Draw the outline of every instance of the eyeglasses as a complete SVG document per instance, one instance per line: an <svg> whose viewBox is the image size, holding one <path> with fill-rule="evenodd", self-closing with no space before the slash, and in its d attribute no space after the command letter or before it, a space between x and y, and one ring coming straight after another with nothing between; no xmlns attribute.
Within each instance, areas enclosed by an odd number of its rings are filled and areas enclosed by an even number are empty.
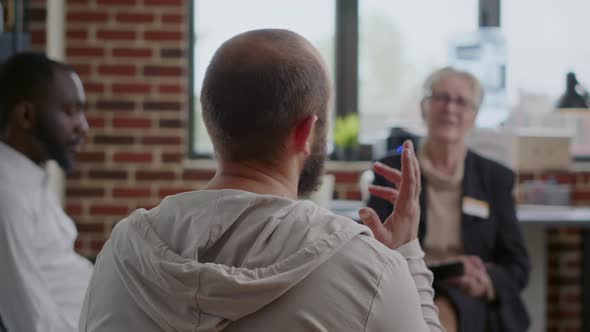
<svg viewBox="0 0 590 332"><path fill-rule="evenodd" d="M439 93L430 91L426 94L425 98L430 100L433 102L446 105L452 102L455 103L456 107L461 110L470 110L475 111L477 107L475 103L469 100L462 97L453 98L449 94L445 93Z"/></svg>

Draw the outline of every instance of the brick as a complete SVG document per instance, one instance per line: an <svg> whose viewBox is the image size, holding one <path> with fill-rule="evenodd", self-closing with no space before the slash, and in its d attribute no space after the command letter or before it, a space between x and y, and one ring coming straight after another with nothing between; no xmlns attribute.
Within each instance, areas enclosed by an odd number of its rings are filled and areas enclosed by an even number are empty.
<svg viewBox="0 0 590 332"><path fill-rule="evenodd" d="M180 193L189 192L195 190L192 188L163 188L158 191L158 197L161 199L166 197L169 196L175 195Z"/></svg>
<svg viewBox="0 0 590 332"><path fill-rule="evenodd" d="M149 13L144 14L132 13L120 13L116 15L116 19L118 22L125 23L149 23L153 21L154 21L154 15Z"/></svg>
<svg viewBox="0 0 590 332"><path fill-rule="evenodd" d="M162 119L160 120L159 121L159 127L162 128L182 128L184 127L184 123L182 120L178 119Z"/></svg>
<svg viewBox="0 0 590 332"><path fill-rule="evenodd" d="M184 75L184 71L182 67L176 66L155 66L151 65L149 66L145 66L143 70L143 74L146 76L180 76Z"/></svg>
<svg viewBox="0 0 590 332"><path fill-rule="evenodd" d="M70 198L89 197L103 197L105 193L104 188L92 187L67 187L66 190L66 196Z"/></svg>
<svg viewBox="0 0 590 332"><path fill-rule="evenodd" d="M160 85L159 90L160 93L165 94L183 94L184 92L184 86L180 85Z"/></svg>
<svg viewBox="0 0 590 332"><path fill-rule="evenodd" d="M126 180L128 175L126 171L120 170L92 170L88 172L88 179L103 180Z"/></svg>
<svg viewBox="0 0 590 332"><path fill-rule="evenodd" d="M143 36L146 41L181 41L185 38L182 32L174 31L165 31L152 30L148 31L145 31Z"/></svg>
<svg viewBox="0 0 590 332"><path fill-rule="evenodd" d="M118 152L114 154L113 159L115 162L138 163L151 163L152 161L152 154L150 153L144 153L124 152Z"/></svg>
<svg viewBox="0 0 590 332"><path fill-rule="evenodd" d="M96 102L96 107L98 110L109 111L131 111L135 109L135 103L131 101L119 100L101 100Z"/></svg>
<svg viewBox="0 0 590 332"><path fill-rule="evenodd" d="M163 153L162 156L162 162L165 163L179 163L182 161L183 155L182 153Z"/></svg>
<svg viewBox="0 0 590 332"><path fill-rule="evenodd" d="M113 127L116 128L144 128L144 129L152 127L152 123L151 119L145 118L120 118L118 117L113 119Z"/></svg>
<svg viewBox="0 0 590 332"><path fill-rule="evenodd" d="M31 39L31 43L34 44L45 44L46 42L46 32L42 30L35 30L30 32Z"/></svg>
<svg viewBox="0 0 590 332"><path fill-rule="evenodd" d="M181 145L182 143L182 138L177 136L146 136L141 139L142 144L151 145Z"/></svg>
<svg viewBox="0 0 590 332"><path fill-rule="evenodd" d="M575 258L577 259L572 259L567 261L565 265L567 268L576 269L577 269L582 267L582 263L580 258Z"/></svg>
<svg viewBox="0 0 590 332"><path fill-rule="evenodd" d="M573 319L571 320L579 319L579 313L574 311L570 311L560 310L556 312L549 312L547 317L551 320L562 321L568 319Z"/></svg>
<svg viewBox="0 0 590 332"><path fill-rule="evenodd" d="M30 8L28 12L30 21L33 22L40 22L45 23L46 19L46 9L44 8Z"/></svg>
<svg viewBox="0 0 590 332"><path fill-rule="evenodd" d="M183 0L144 0L144 5L155 6L183 6L184 2Z"/></svg>
<svg viewBox="0 0 590 332"><path fill-rule="evenodd" d="M548 281L550 285L555 285L566 286L566 285L570 286L574 286L579 284L580 282L580 277L555 276L549 275L548 277Z"/></svg>
<svg viewBox="0 0 590 332"><path fill-rule="evenodd" d="M360 178L358 173L357 173L336 172L334 174L336 183L358 183Z"/></svg>
<svg viewBox="0 0 590 332"><path fill-rule="evenodd" d="M135 31L112 30L99 30L96 34L97 38L100 39L109 41L118 40L134 40L136 39L136 35Z"/></svg>
<svg viewBox="0 0 590 332"><path fill-rule="evenodd" d="M112 51L112 55L115 57L120 57L141 58L151 58L152 56L152 50L148 48L114 48Z"/></svg>
<svg viewBox="0 0 590 332"><path fill-rule="evenodd" d="M66 51L66 55L69 57L103 57L104 55L104 51L102 48L92 47L68 47Z"/></svg>
<svg viewBox="0 0 590 332"><path fill-rule="evenodd" d="M176 101L146 101L144 102L143 103L143 109L147 111L180 111L182 107L181 108L181 103Z"/></svg>
<svg viewBox="0 0 590 332"><path fill-rule="evenodd" d="M76 239L74 244L74 248L76 252L80 252L80 250L85 249L85 242L80 239Z"/></svg>
<svg viewBox="0 0 590 332"><path fill-rule="evenodd" d="M130 136L126 136L106 135L95 135L93 141L95 144L99 144L120 145L129 145L134 143L134 138Z"/></svg>
<svg viewBox="0 0 590 332"><path fill-rule="evenodd" d="M68 29L66 33L66 36L67 40L84 40L88 38L88 32L87 30L77 29Z"/></svg>
<svg viewBox="0 0 590 332"><path fill-rule="evenodd" d="M547 248L551 251L560 251L571 250L575 251L581 249L581 244L579 243L568 243L562 242L564 243L549 243Z"/></svg>
<svg viewBox="0 0 590 332"><path fill-rule="evenodd" d="M588 190L581 190L577 189L579 190L574 190L571 195L572 202L573 201L586 201L590 200L590 191Z"/></svg>
<svg viewBox="0 0 590 332"><path fill-rule="evenodd" d="M101 251L104 246L104 244L107 242L104 240L92 240L90 243L90 248L93 252L97 253Z"/></svg>
<svg viewBox="0 0 590 332"><path fill-rule="evenodd" d="M91 73L91 67L89 64L85 64L77 63L75 64L71 64L75 71L78 75L87 75Z"/></svg>
<svg viewBox="0 0 590 332"><path fill-rule="evenodd" d="M518 174L518 182L521 183L528 181L530 181L534 180L534 175L530 174Z"/></svg>
<svg viewBox="0 0 590 332"><path fill-rule="evenodd" d="M184 15L176 14L163 14L162 17L162 22L165 23L180 23L178 24L184 23Z"/></svg>
<svg viewBox="0 0 590 332"><path fill-rule="evenodd" d="M105 160L105 152L80 152L77 156L77 161L82 163L97 162L104 162Z"/></svg>
<svg viewBox="0 0 590 332"><path fill-rule="evenodd" d="M111 76L132 76L136 75L136 70L135 66L131 65L100 65L98 68L98 72L100 75Z"/></svg>
<svg viewBox="0 0 590 332"><path fill-rule="evenodd" d="M87 120L89 127L94 129L99 128L103 128L105 125L105 120L103 117L89 116L87 114Z"/></svg>
<svg viewBox="0 0 590 332"><path fill-rule="evenodd" d="M135 5L137 2L137 0L96 0L98 5L113 5L126 6Z"/></svg>
<svg viewBox="0 0 590 332"><path fill-rule="evenodd" d="M175 48L162 48L160 51L160 56L163 58L182 58L186 55L185 54L184 50Z"/></svg>
<svg viewBox="0 0 590 332"><path fill-rule="evenodd" d="M97 233L101 234L105 232L105 228L103 223L77 223L76 226L79 233Z"/></svg>
<svg viewBox="0 0 590 332"><path fill-rule="evenodd" d="M69 203L71 204L66 204L65 209L66 214L70 216L80 216L82 213L82 206L79 204L73 204Z"/></svg>
<svg viewBox="0 0 590 332"><path fill-rule="evenodd" d="M129 210L127 206L110 204L99 204L95 205L90 206L90 214L93 215L123 215L127 214Z"/></svg>
<svg viewBox="0 0 590 332"><path fill-rule="evenodd" d="M161 180L174 180L176 177L175 173L171 171L147 171L143 170L145 171L136 171L136 172L135 176L136 180L144 181Z"/></svg>
<svg viewBox="0 0 590 332"><path fill-rule="evenodd" d="M203 180L208 181L212 179L215 173L214 171L196 170L185 170L182 176L183 180Z"/></svg>
<svg viewBox="0 0 590 332"><path fill-rule="evenodd" d="M131 94L149 94L151 91L151 84L145 83L119 83L117 84L113 84L112 89L112 93Z"/></svg>
<svg viewBox="0 0 590 332"><path fill-rule="evenodd" d="M360 191L356 190L348 190L347 192L346 190L345 198L348 200L361 200L361 195Z"/></svg>
<svg viewBox="0 0 590 332"><path fill-rule="evenodd" d="M106 12L96 11L69 11L67 14L66 19L68 23L76 22L87 23L106 23L108 20L108 15Z"/></svg>
<svg viewBox="0 0 590 332"><path fill-rule="evenodd" d="M115 198L147 198L151 196L151 189L149 188L113 188L112 192L112 196Z"/></svg>
<svg viewBox="0 0 590 332"><path fill-rule="evenodd" d="M85 82L83 83L84 89L87 93L103 93L105 89L103 84L102 83L92 82Z"/></svg>
<svg viewBox="0 0 590 332"><path fill-rule="evenodd" d="M66 178L69 180L80 180L82 176L81 171L77 170L73 171L69 171L71 172L67 173Z"/></svg>

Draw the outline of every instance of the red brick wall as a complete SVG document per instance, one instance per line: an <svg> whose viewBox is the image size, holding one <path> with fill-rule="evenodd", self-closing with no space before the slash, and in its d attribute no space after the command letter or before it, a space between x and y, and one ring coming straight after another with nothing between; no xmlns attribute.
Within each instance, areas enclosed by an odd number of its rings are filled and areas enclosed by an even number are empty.
<svg viewBox="0 0 590 332"><path fill-rule="evenodd" d="M548 229L547 234L547 283L547 315L548 319L547 326L547 332L574 332L581 331L581 325L580 316L582 307L581 298L582 250L582 238L580 230L575 228L562 228L558 229ZM561 184L568 184L572 186L571 199L572 205L581 206L590 206L590 173L573 173L551 172L549 173L523 174L519 176L519 182L530 180L546 180L549 176Z"/></svg>
<svg viewBox="0 0 590 332"><path fill-rule="evenodd" d="M187 147L188 96L187 25L188 6L185 0L68 0L66 11L66 61L75 67L85 85L89 105L88 120L91 127L87 141L80 156L77 171L68 177L66 191L67 199L66 210L77 222L80 235L76 247L84 255L95 256L109 236L112 225L137 208L155 206L165 195L200 188L213 171L202 172L184 169L182 163Z"/></svg>
<svg viewBox="0 0 590 332"><path fill-rule="evenodd" d="M46 47L46 14L47 0L32 0L30 4L28 16L30 20L29 23L29 30L31 37L31 49L38 52L45 52Z"/></svg>

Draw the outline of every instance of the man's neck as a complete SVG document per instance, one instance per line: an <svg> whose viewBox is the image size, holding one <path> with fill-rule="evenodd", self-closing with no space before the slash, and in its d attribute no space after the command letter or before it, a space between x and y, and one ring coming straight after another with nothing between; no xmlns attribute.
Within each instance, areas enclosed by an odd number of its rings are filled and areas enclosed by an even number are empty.
<svg viewBox="0 0 590 332"><path fill-rule="evenodd" d="M234 162L220 161L218 170L209 183L205 186L205 190L237 189L259 194L273 195L296 199L297 195L298 180L299 176L297 172L288 167L283 167L275 165L261 165L261 163L248 161L238 162Z"/></svg>
<svg viewBox="0 0 590 332"><path fill-rule="evenodd" d="M433 167L444 174L453 174L461 160L464 154L465 146L463 142L457 143L435 142L437 140L427 139L424 144L425 151Z"/></svg>
<svg viewBox="0 0 590 332"><path fill-rule="evenodd" d="M45 166L45 160L40 160L40 158L35 158L35 154L33 153L33 149L31 145L26 143L25 140L12 137L13 136L5 135L0 141L22 154L41 167Z"/></svg>

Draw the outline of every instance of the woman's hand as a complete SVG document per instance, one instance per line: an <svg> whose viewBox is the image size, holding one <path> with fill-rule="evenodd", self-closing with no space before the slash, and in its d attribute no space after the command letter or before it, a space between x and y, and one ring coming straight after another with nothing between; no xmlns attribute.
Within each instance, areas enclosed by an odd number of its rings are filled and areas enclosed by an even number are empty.
<svg viewBox="0 0 590 332"><path fill-rule="evenodd" d="M449 284L462 290L466 293L473 297L480 298L488 298L490 301L490 292L493 288L492 284L485 265L478 256L466 255L455 258L463 262L464 266L464 274L461 276L453 278L447 281Z"/></svg>
<svg viewBox="0 0 590 332"><path fill-rule="evenodd" d="M376 239L391 249L395 249L417 238L420 215L419 197L421 188L420 179L420 171L417 158L412 143L408 140L403 145L401 172L378 162L373 165L374 172L382 176L396 186L397 190L392 188L380 186L371 185L369 189L370 193L375 196L386 200L396 205L391 215L382 223L377 214L372 208L364 208L359 211L360 220L371 229Z"/></svg>

